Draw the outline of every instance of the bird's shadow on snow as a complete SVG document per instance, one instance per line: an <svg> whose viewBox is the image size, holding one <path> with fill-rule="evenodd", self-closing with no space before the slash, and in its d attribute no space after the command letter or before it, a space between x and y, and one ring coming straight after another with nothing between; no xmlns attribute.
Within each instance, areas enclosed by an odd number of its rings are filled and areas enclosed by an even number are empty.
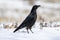
<svg viewBox="0 0 60 40"><path fill-rule="evenodd" d="M20 31L22 30L15 32L17 33L27 33L27 31Z"/></svg>
<svg viewBox="0 0 60 40"><path fill-rule="evenodd" d="M19 32L26 33L27 33L27 31L21 31Z"/></svg>

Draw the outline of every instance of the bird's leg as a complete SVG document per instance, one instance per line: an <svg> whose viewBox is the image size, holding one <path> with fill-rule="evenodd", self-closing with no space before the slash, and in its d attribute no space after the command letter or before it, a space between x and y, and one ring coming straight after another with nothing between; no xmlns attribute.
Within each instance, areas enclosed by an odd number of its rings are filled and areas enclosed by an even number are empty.
<svg viewBox="0 0 60 40"><path fill-rule="evenodd" d="M33 32L30 27L30 30L33 34Z"/></svg>
<svg viewBox="0 0 60 40"><path fill-rule="evenodd" d="M25 29L27 29L27 33L29 33L28 28Z"/></svg>

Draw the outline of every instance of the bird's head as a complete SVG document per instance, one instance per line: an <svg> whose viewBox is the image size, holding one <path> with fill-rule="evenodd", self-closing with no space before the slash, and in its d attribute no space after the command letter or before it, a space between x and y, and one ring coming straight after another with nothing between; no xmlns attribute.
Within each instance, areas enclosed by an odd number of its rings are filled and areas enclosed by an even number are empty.
<svg viewBox="0 0 60 40"><path fill-rule="evenodd" d="M36 12L36 9L41 6L39 5L34 5L32 8L31 12Z"/></svg>
<svg viewBox="0 0 60 40"><path fill-rule="evenodd" d="M39 5L34 5L33 8L36 9L41 6Z"/></svg>

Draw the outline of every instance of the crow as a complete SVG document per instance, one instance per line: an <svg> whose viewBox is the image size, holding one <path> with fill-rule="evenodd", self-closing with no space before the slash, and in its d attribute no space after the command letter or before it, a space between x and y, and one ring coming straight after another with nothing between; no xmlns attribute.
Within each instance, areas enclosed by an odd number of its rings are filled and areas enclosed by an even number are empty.
<svg viewBox="0 0 60 40"><path fill-rule="evenodd" d="M14 33L18 30L23 28L26 27L28 33L29 33L28 28L33 34L32 30L31 30L33 25L34 25L37 18L37 15L36 10L39 6L40 8L40 5L34 5L32 8L31 12L30 13L26 18L21 24L22 25L18 25L20 26L18 27L13 31Z"/></svg>

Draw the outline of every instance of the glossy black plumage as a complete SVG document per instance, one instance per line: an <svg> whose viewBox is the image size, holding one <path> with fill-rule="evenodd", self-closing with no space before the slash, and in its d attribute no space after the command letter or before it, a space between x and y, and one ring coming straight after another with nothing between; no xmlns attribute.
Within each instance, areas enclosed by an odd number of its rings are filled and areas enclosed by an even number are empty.
<svg viewBox="0 0 60 40"><path fill-rule="evenodd" d="M34 25L37 18L36 10L39 6L40 8L40 5L34 5L32 8L31 12L30 13L26 18L21 24L20 26L19 24L19 28L18 26L14 31L15 32L18 30L23 28L26 27L28 33L29 33L28 30L29 28L32 33L31 27L32 29L33 24Z"/></svg>

